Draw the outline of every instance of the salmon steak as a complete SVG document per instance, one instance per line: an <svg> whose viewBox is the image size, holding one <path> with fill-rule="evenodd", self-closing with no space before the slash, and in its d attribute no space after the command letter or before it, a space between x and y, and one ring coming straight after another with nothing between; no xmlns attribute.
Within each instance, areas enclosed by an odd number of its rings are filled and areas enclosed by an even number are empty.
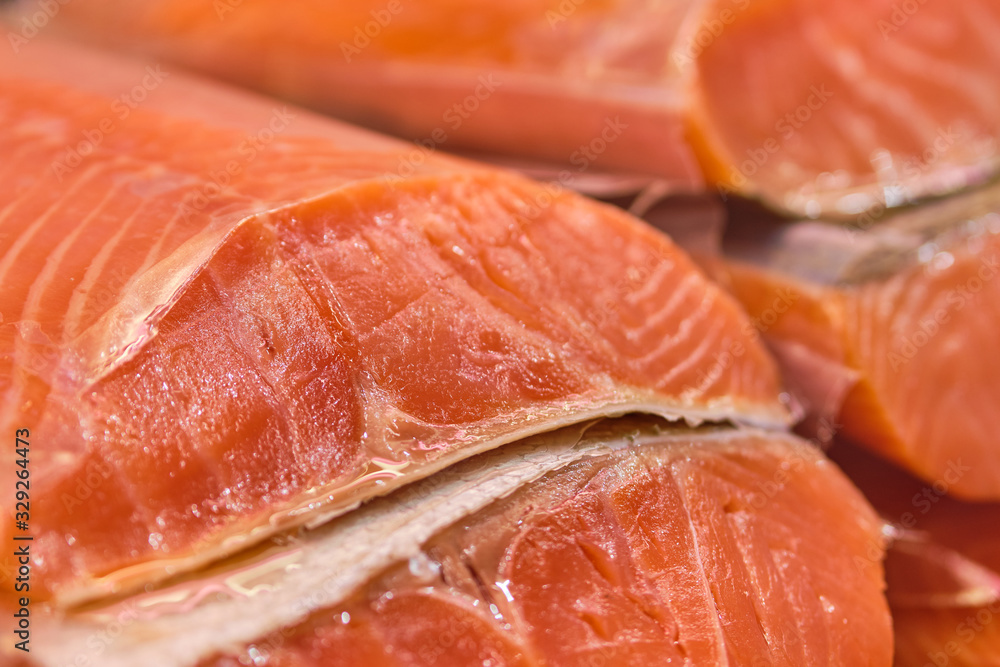
<svg viewBox="0 0 1000 667"><path fill-rule="evenodd" d="M972 667L1000 664L1000 535L983 527L996 526L1000 520L1000 503L968 503L948 496L942 483L926 484L847 442L837 442L829 453L892 527L886 560L887 596L892 612L896 650L894 667L923 667L927 664Z"/></svg>
<svg viewBox="0 0 1000 667"><path fill-rule="evenodd" d="M438 157L407 178L395 171L408 146L201 83L152 65L133 65L39 41L17 55L1 55L4 179L0 197L0 314L0 425L32 434L36 594L66 605L121 592L195 569L288 528L315 524L466 457L544 431L606 415L645 412L694 424L706 421L783 427L788 420L775 366L734 300L710 281L668 238L616 209L563 191L558 196L514 174ZM704 371L736 346L742 351L720 373ZM140 89L149 97L140 107L129 107ZM13 449L2 460L15 466Z"/></svg>
<svg viewBox="0 0 1000 667"><path fill-rule="evenodd" d="M161 0L125 1L75 0L59 10L52 23L70 35L152 54L417 141L425 152L459 149L516 156L567 166L558 176L564 184L597 169L653 175L679 191L699 188L703 178L723 192L750 195L800 215L852 218L982 182L997 172L1000 129L1000 53L994 45L1000 25L1000 7L990 0L939 2L856 0L820 3L809 0L611 0L528 0L518 3L379 0L345 3L309 2ZM35 6L25 1L22 22Z"/></svg>
<svg viewBox="0 0 1000 667"><path fill-rule="evenodd" d="M216 667L242 665L626 665L890 665L892 652L891 622L884 598L880 554L864 568L855 565L879 543L882 523L843 474L814 445L785 434L710 428L693 431L647 420L614 421L540 435L468 459L252 558L217 568L192 581L78 612L59 621L43 619L38 631L45 640L37 659L44 665L62 665L82 654L107 666L196 664ZM97 651L91 641L110 622L121 626L112 643Z"/></svg>
<svg viewBox="0 0 1000 667"><path fill-rule="evenodd" d="M781 363L787 383L815 418L837 427L844 435L929 482L947 485L948 493L967 500L1000 500L1000 448L995 437L1000 424L1000 357L994 353L1000 316L1000 189L992 187L901 213L867 229L812 222L770 224L767 220L744 218L744 226L734 226L725 243L725 279Z"/></svg>
<svg viewBox="0 0 1000 667"><path fill-rule="evenodd" d="M61 8L51 27L70 35L147 53L335 114L347 120L419 141L425 152L465 150L528 158L584 171L613 169L653 174L686 191L704 187L694 152L684 139L683 103L668 46L680 31L694 1L676 0L668 3L618 2L580 5L568 18L551 25L558 2L537 0L513 4L486 2L306 2L287 7L259 0L220 13L201 2L84 3Z"/></svg>

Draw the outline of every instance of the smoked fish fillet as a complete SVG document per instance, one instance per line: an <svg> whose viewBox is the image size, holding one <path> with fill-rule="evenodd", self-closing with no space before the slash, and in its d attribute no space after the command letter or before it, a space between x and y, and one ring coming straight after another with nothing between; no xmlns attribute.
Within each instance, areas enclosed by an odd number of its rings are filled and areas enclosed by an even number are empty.
<svg viewBox="0 0 1000 667"><path fill-rule="evenodd" d="M745 423L780 428L789 421L775 367L736 302L712 282L666 237L618 210L501 171L434 156L408 176L398 170L412 147L192 79L158 64L133 64L37 39L17 53L0 54L0 315L0 431L29 431L35 597L70 606L193 570L290 527L315 524L479 452L537 433L607 415L644 411L675 420ZM709 362L737 346L742 352L720 373L705 374ZM5 449L0 463L12 470L15 454Z"/></svg>
<svg viewBox="0 0 1000 667"><path fill-rule="evenodd" d="M889 666L892 658L892 633L878 553L882 524L862 496L818 448L791 435L750 430L678 428L613 420L581 430L564 429L482 454L374 501L253 561L219 569L202 578L74 614L37 630L46 640L37 660L46 667L66 664L73 656L98 657L105 667L251 664L288 667L348 665L688 665ZM121 619L122 632L100 655L85 641L114 618ZM860 568L855 562L870 554L877 559Z"/></svg>
<svg viewBox="0 0 1000 667"><path fill-rule="evenodd" d="M1000 52L994 46L1000 27L1000 6L991 0L928 2L913 0L671 0L663 3L646 0L527 0L510 4L479 0L369 0L351 3L202 0L75 0L59 10L52 23L75 36L152 54L417 141L428 150L462 149L521 156L568 166L560 181L597 169L653 174L677 189L698 188L702 175L719 190L755 196L798 215L851 217L979 183L997 172L1000 129ZM33 2L23 2L25 16L35 9Z"/></svg>
<svg viewBox="0 0 1000 667"><path fill-rule="evenodd" d="M938 667L981 667L1000 664L1000 535L990 528L1000 524L1000 503L968 503L948 496L946 482L926 484L849 443L839 442L828 453L859 488L883 518L894 527L895 539L889 541L886 561L887 597L892 611L896 650L894 667L923 667L928 664Z"/></svg>
<svg viewBox="0 0 1000 667"><path fill-rule="evenodd" d="M814 417L927 481L947 483L950 493L966 500L1000 500L1000 448L995 437L1000 423L1000 356L995 353L1000 324L1000 189L994 187L900 213L864 230L816 222L736 225L726 241L724 280L744 306L781 363L787 382Z"/></svg>
<svg viewBox="0 0 1000 667"><path fill-rule="evenodd" d="M467 150L523 156L584 171L613 169L654 174L687 191L704 185L694 153L684 138L683 103L670 60L669 43L681 29L692 1L583 3L568 20L553 27L545 15L559 3L543 0L516 3L474 2L369 2L332 3L309 1L286 7L266 1L242 2L237 9L195 2L85 3L61 9L50 27L102 43L141 51L326 111L355 122L420 141L431 150ZM365 24L374 22L375 40L364 36Z"/></svg>

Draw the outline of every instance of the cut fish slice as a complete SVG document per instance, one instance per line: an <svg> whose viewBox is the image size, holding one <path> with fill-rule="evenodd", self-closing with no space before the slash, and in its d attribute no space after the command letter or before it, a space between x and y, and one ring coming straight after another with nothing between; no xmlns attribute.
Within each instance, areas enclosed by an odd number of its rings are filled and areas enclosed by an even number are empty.
<svg viewBox="0 0 1000 667"><path fill-rule="evenodd" d="M851 216L966 187L997 173L1000 129L1000 51L994 46L1000 27L1000 9L992 0L962 0L959 4L893 0L787 1L705 0L582 2L575 0L531 0L515 3L375 0L332 4L316 0L289 5L271 1L208 4L194 0L80 1L62 9L54 22L73 34L153 54L416 140L430 150L459 148L526 156L568 166L565 178L596 168L655 174L678 189L697 187L696 164L720 190L753 195L798 214Z"/></svg>
<svg viewBox="0 0 1000 667"><path fill-rule="evenodd" d="M993 353L1000 322L1000 193L996 187L901 214L865 231L817 223L736 226L726 245L728 282L782 363L786 378L815 416L843 428L843 433L932 483L945 480L951 493L965 499L1000 500L1000 450L995 439L1000 423L1000 356Z"/></svg>
<svg viewBox="0 0 1000 667"><path fill-rule="evenodd" d="M87 3L62 9L53 24L75 34L155 55L336 114L347 119L416 140L429 151L462 149L523 156L567 166L574 172L615 169L659 175L681 190L700 188L703 182L694 155L684 140L683 108L668 45L685 23L692 0L658 3L636 1L562 7L551 0L531 0L514 4L452 1L327 3L312 1L286 6L261 0L218 11L202 2L180 1L135 3Z"/></svg>
<svg viewBox="0 0 1000 667"><path fill-rule="evenodd" d="M949 667L981 667L1000 664L1000 601L984 607L951 608L916 610L893 610L893 621L899 628L896 633L896 641L901 644L893 663L895 667L925 667L929 665L945 665Z"/></svg>
<svg viewBox="0 0 1000 667"><path fill-rule="evenodd" d="M996 140L1000 135L1000 53L995 44L1000 31L1000 5L990 0L965 0L948 3L888 0L785 1L710 0L702 5L704 48L695 47L695 73L689 89L693 135L711 179L722 189L756 195L778 207L811 217L836 216L847 219L978 184L995 174L1000 163Z"/></svg>
<svg viewBox="0 0 1000 667"><path fill-rule="evenodd" d="M425 554L391 569L342 604L319 612L283 638L281 632L246 647L238 656L201 664L230 667L247 655L261 656L263 665L319 666L338 663L351 650L365 651L365 664L405 665L466 664L534 665L639 664L718 665L889 665L891 658L890 620L881 599L878 573L858 571L851 559L865 551L880 527L848 483L809 446L780 439L735 437L731 442L698 441L665 447L653 444L573 465L439 534L425 548Z"/></svg>
<svg viewBox="0 0 1000 667"><path fill-rule="evenodd" d="M861 489L880 514L895 527L895 539L890 543L885 568L896 643L895 667L923 667L928 664L961 667L977 667L1000 664L1000 536L989 528L1000 523L1000 503L967 503L949 497L943 482L927 485L856 447L839 441L830 451L831 456Z"/></svg>
<svg viewBox="0 0 1000 667"><path fill-rule="evenodd" d="M128 616L121 635L99 656L106 667L248 664L277 665L526 665L547 664L890 665L892 650L891 629L879 563L859 569L854 560L876 552L881 524L857 490L816 448L790 435L728 430L681 430L620 421L597 424L581 437L578 430L547 434L470 459L370 504L236 569L219 568L210 576L40 624L41 665L61 665L74 655L93 656L85 641L109 619Z"/></svg>
<svg viewBox="0 0 1000 667"><path fill-rule="evenodd" d="M0 427L31 431L37 593L68 605L190 570L290 526L316 523L478 452L536 433L600 416L646 411L673 419L731 421L781 427L787 420L774 366L735 301L707 280L670 240L620 211L510 175L449 159L430 159L408 178L397 170L409 147L308 118L296 125L298 111L207 89L177 74L47 44L39 38L18 55L0 56L5 184L0 194L0 314ZM135 102L134 86L148 87L149 103L130 108L120 95Z"/></svg>

